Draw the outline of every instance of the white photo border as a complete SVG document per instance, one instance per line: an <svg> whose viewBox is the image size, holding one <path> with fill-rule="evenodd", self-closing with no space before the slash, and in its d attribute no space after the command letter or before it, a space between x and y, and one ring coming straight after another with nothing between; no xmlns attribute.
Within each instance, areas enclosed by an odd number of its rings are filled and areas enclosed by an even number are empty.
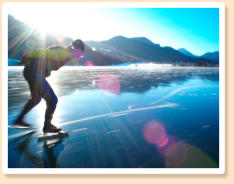
<svg viewBox="0 0 234 184"><path fill-rule="evenodd" d="M2 169L4 174L224 174L225 172L225 4L221 2L147 2L80 2L76 2L75 4L79 3L79 6L87 7L110 8L219 8L219 82L219 168L148 168L110 168L106 169L98 168L95 169L91 168L74 168L76 169L62 168L51 169L45 168L8 168L8 124L5 122L8 122L8 65L6 61L8 60L8 16L7 9L12 5L23 6L31 3L29 2L6 2L2 4ZM47 3L41 2L37 2L39 4L51 5L55 3L62 4L71 4L74 2L61 3L63 2L53 2ZM30 2L36 5L36 2Z"/></svg>

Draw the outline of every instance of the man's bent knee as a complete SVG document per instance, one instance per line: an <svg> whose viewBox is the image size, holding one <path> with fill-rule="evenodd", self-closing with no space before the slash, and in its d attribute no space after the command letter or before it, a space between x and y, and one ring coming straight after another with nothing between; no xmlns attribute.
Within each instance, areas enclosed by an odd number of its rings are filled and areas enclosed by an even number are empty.
<svg viewBox="0 0 234 184"><path fill-rule="evenodd" d="M48 95L45 99L45 100L47 104L47 106L52 106L52 108L55 108L58 102L58 99L56 95Z"/></svg>
<svg viewBox="0 0 234 184"><path fill-rule="evenodd" d="M55 105L55 108L58 102L58 100L57 96L53 96L53 98L52 103L54 107Z"/></svg>
<svg viewBox="0 0 234 184"><path fill-rule="evenodd" d="M33 98L29 100L30 103L35 106L40 103L41 99L42 98Z"/></svg>
<svg viewBox="0 0 234 184"><path fill-rule="evenodd" d="M56 95L53 95L52 98L52 104L56 104L55 105L58 103L58 99Z"/></svg>

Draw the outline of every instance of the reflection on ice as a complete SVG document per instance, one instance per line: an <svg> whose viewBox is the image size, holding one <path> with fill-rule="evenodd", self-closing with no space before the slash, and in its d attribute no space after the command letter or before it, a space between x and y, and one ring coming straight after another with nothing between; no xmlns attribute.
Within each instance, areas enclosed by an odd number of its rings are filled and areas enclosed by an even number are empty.
<svg viewBox="0 0 234 184"><path fill-rule="evenodd" d="M132 112L144 111L148 110L164 108L172 108L177 106L177 104L168 103L168 104L159 105L147 107L142 108L138 108L124 111L108 113L106 114L101 114L96 116L92 116L85 118L80 119L66 122L61 123L60 126L64 126L69 125L76 123L85 121L92 120L100 118L106 117L110 116L108 117L120 116L125 115Z"/></svg>
<svg viewBox="0 0 234 184"><path fill-rule="evenodd" d="M57 72L52 72L52 75L48 79L49 82L58 96L62 96L70 94L77 90L90 90L98 88L102 90L108 91L113 94L119 94L129 92L136 93L140 93L147 92L148 90L157 88L159 86L168 85L173 82L182 82L190 78L200 78L203 80L212 80L219 81L219 72L218 68L183 68L165 67L162 69L160 68L148 71L148 70L131 70L121 67L113 68L109 67L65 67ZM22 72L23 67L9 67L8 75L12 76L8 80L8 89L10 102L17 104L19 99L18 94L25 98L31 94L24 90L29 88L23 77Z"/></svg>
<svg viewBox="0 0 234 184"><path fill-rule="evenodd" d="M173 65L171 64L163 64L147 63L138 63L136 64L132 64L128 66L129 68L136 69L146 69L150 70L155 69L160 69L158 68L162 69L166 67L173 67Z"/></svg>

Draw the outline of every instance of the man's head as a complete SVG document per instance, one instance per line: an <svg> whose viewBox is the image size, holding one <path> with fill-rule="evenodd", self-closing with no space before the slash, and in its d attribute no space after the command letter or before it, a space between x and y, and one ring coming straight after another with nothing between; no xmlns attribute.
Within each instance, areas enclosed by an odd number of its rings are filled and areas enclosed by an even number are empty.
<svg viewBox="0 0 234 184"><path fill-rule="evenodd" d="M76 59L81 59L79 58L83 57L83 53L85 49L85 46L83 42L79 39L78 39L74 41L70 44L69 49L73 52L74 56Z"/></svg>
<svg viewBox="0 0 234 184"><path fill-rule="evenodd" d="M85 46L82 40L78 39L76 40L71 43L72 49L81 50L79 51L84 52L85 48Z"/></svg>

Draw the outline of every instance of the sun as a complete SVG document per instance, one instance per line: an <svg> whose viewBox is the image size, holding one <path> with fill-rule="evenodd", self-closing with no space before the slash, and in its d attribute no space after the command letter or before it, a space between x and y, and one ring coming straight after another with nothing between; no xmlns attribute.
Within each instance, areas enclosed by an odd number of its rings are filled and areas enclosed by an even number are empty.
<svg viewBox="0 0 234 184"><path fill-rule="evenodd" d="M69 37L73 39L81 38L84 40L105 40L120 34L121 25L117 24L111 17L108 17L104 14L103 9L99 9L90 7L83 7L78 4L70 4L34 3L18 3L16 4L12 4L8 9L8 15L11 15L22 22L32 27L33 30L37 29L36 30L43 35L49 34L62 35Z"/></svg>
<svg viewBox="0 0 234 184"><path fill-rule="evenodd" d="M8 11L8 14L11 15L22 22L32 27L32 29L35 29L43 35L44 34L49 33L58 34L65 31L71 24L69 26L69 21L67 20L65 15L61 8L53 9L52 7L38 4L37 8L36 9L35 5L29 3L22 7L19 7L11 6Z"/></svg>

